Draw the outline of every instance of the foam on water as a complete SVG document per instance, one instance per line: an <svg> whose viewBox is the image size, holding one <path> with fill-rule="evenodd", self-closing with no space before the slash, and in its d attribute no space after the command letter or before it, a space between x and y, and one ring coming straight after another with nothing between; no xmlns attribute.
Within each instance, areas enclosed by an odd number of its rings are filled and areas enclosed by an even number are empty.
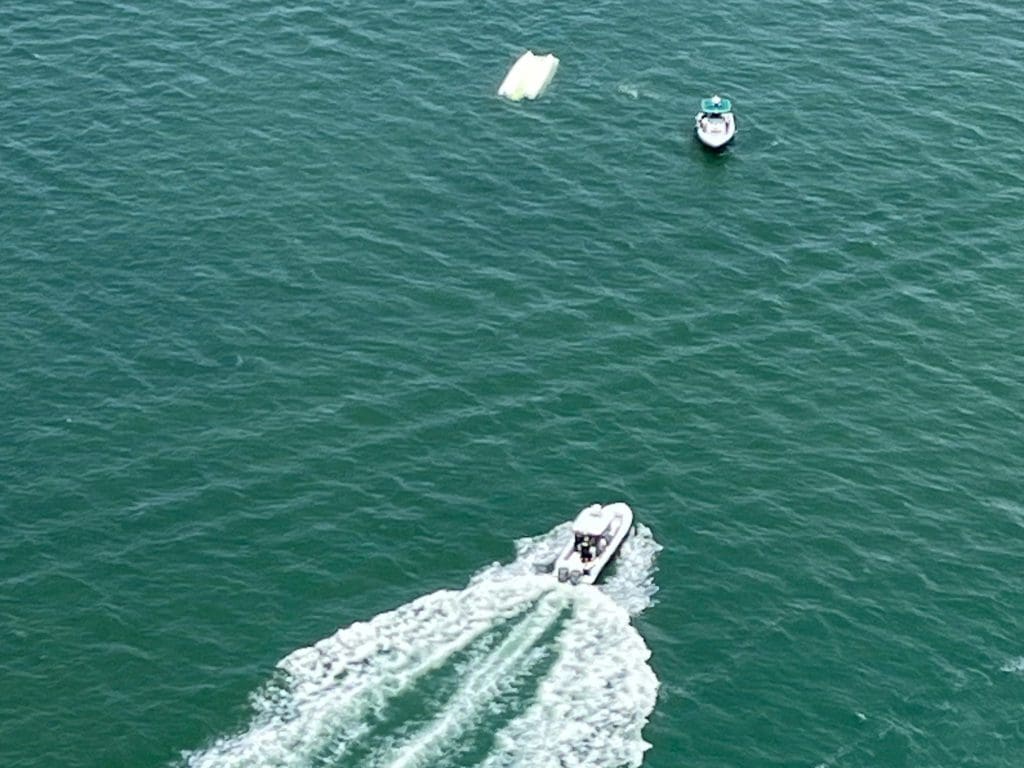
<svg viewBox="0 0 1024 768"><path fill-rule="evenodd" d="M629 617L651 603L655 554L660 548L644 526L625 543L605 583L599 587L563 585L537 568L552 562L569 535L568 523L546 534L516 542L517 558L510 564L494 564L477 573L463 591L442 590L343 629L308 648L299 649L280 661L276 678L253 696L254 718L244 733L218 739L207 749L183 755L190 768L279 767L343 764L351 746L369 731L372 716L427 675L453 665L459 653L470 660L455 689L440 706L431 722L383 740L363 763L388 768L413 768L435 763L462 734L479 726L483 716L503 700L512 699L517 714L499 730L483 766L637 766L647 745L640 734L655 703L658 681L647 663L650 653ZM525 696L516 683L538 666L538 660L554 656L530 696ZM506 625L512 627L493 648L481 640Z"/></svg>
<svg viewBox="0 0 1024 768"><path fill-rule="evenodd" d="M1024 657L1018 657L1007 661L1001 666L1000 671L1012 673L1020 673L1024 672Z"/></svg>

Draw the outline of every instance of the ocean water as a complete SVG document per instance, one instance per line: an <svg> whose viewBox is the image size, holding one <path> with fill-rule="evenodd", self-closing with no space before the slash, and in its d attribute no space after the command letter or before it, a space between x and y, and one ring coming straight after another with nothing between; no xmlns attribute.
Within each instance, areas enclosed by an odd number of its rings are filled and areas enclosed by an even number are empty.
<svg viewBox="0 0 1024 768"><path fill-rule="evenodd" d="M827 768L1018 767L1024 763L1024 147L1024 6L1011 0L911 2L564 3L134 2L8 0L0 13L0 761L7 768L152 766L650 768L745 766ZM600 589L565 590L534 573L583 505L621 499L633 506L640 529ZM540 101L512 104L494 95L506 70L525 48L559 54L562 67ZM705 153L690 128L700 98L716 92L734 99L740 134L724 154Z"/></svg>

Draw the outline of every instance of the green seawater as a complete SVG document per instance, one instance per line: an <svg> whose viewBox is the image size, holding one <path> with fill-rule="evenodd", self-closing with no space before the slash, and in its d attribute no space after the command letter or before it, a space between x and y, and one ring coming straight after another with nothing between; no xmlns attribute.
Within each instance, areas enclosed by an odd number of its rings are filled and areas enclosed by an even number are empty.
<svg viewBox="0 0 1024 768"><path fill-rule="evenodd" d="M188 766L560 766L676 768L904 768L1024 766L1024 207L1024 5L1007 0L855 2L426 3L8 0L0 12L0 757L4 768ZM626 500L648 531L614 574L625 591L570 595L506 578L559 526L587 503ZM562 58L556 78L540 100L513 104L495 96L506 70L527 47ZM699 99L715 92L732 99L740 133L725 153L706 153L691 134ZM338 685L290 690L307 663ZM370 645L341 646L362 632L360 621L382 630ZM398 671L378 680L369 673L385 662Z"/></svg>

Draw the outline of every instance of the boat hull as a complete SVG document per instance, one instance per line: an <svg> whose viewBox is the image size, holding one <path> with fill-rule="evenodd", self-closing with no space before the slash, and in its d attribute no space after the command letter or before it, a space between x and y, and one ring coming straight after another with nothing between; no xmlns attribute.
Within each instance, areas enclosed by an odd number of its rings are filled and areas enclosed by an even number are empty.
<svg viewBox="0 0 1024 768"><path fill-rule="evenodd" d="M594 584L606 567L614 558L633 527L633 513L629 506L621 501L604 506L595 504L582 510L573 525L573 537L554 563L553 572L559 581L574 584Z"/></svg>
<svg viewBox="0 0 1024 768"><path fill-rule="evenodd" d="M538 98L546 89L555 75L559 65L559 59L552 54L539 56L528 50L514 64L498 89L498 95L513 101L519 101L525 98L532 100Z"/></svg>
<svg viewBox="0 0 1024 768"><path fill-rule="evenodd" d="M722 149L734 139L736 132L736 120L731 114L720 117L710 117L700 112L695 119L695 133L703 145L714 150Z"/></svg>

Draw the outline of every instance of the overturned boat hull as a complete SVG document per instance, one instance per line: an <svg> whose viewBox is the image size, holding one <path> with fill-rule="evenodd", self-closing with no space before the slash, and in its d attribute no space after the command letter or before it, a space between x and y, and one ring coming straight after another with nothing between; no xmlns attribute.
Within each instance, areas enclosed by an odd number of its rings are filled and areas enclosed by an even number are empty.
<svg viewBox="0 0 1024 768"><path fill-rule="evenodd" d="M539 56L528 50L516 61L509 71L498 90L498 94L513 101L519 101L524 98L532 100L538 98L548 86L553 78L559 66L559 59L552 54Z"/></svg>

